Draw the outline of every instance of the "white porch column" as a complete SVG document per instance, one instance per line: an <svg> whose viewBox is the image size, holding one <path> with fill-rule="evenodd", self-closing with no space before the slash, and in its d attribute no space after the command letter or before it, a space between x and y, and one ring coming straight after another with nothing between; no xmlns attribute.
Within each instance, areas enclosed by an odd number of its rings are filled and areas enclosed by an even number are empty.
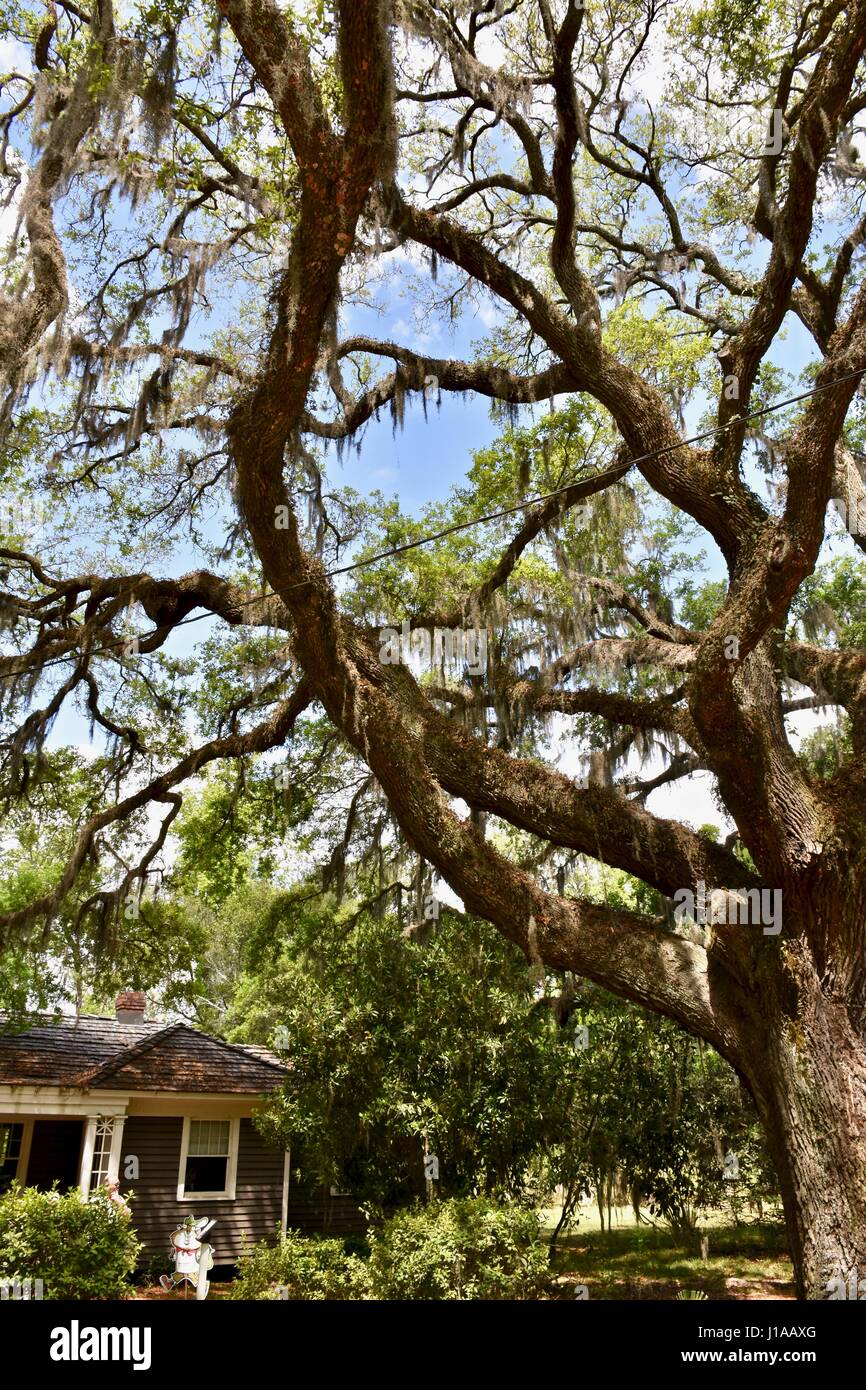
<svg viewBox="0 0 866 1390"><path fill-rule="evenodd" d="M285 1241L287 1233L288 1208L291 1161L291 1150L287 1149L284 1155L284 1163L281 1210L281 1239Z"/></svg>
<svg viewBox="0 0 866 1390"><path fill-rule="evenodd" d="M119 1172L122 1153L122 1143L126 1115L114 1116L114 1126L109 1158L108 1181L114 1181L119 1179Z"/></svg>
<svg viewBox="0 0 866 1390"><path fill-rule="evenodd" d="M85 1123L79 1175L79 1186L81 1195L85 1197L89 1195L91 1173L96 1139L96 1129L99 1116L94 1114L88 1116Z"/></svg>

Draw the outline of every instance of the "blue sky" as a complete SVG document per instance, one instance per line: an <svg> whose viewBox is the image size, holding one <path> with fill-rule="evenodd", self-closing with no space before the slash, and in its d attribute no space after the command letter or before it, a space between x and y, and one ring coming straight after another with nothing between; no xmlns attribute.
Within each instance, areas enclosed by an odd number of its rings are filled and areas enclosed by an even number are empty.
<svg viewBox="0 0 866 1390"><path fill-rule="evenodd" d="M473 451L493 442L501 427L490 418L489 401L483 397L442 392L440 406L428 402L426 419L420 394L409 395L402 427L394 430L389 408L384 409L379 420L372 419L365 428L361 452L347 448L339 459L334 448L328 450L328 469L333 481L349 485L363 493L379 488L386 496L397 495L404 511L417 515L428 502L444 500L452 486L465 478ZM392 340L434 356L472 358L474 344L490 330L491 316L468 307L448 330L429 320L420 328L406 315L406 306L386 282L369 308L350 306L341 332ZM648 806L657 813L700 824L706 821L723 822L714 800L712 779L704 774L653 793ZM797 321L786 323L786 334L776 342L772 359L792 373L800 371L810 355L805 331ZM89 743L88 722L66 706L53 729L51 743ZM180 629L166 647L173 655L188 655L217 625L217 620L208 618ZM707 553L707 573L713 578L725 575L721 557L710 537L703 534L699 544ZM180 545L170 568L176 574L201 563L193 549ZM229 320L230 306L223 304L208 318L207 327L211 331ZM699 398L687 410L687 429L694 430L707 401ZM572 749L562 759L563 771L578 772L579 756ZM810 729L818 720L814 714L799 715L795 728ZM763 495L763 480L753 472L751 483ZM390 371L390 361L383 358L378 370ZM648 776L661 769L660 763L644 770ZM520 416L528 420L531 411L525 407Z"/></svg>
<svg viewBox="0 0 866 1390"><path fill-rule="evenodd" d="M473 451L491 443L500 429L490 418L487 399L442 392L441 404L428 403L426 416L418 394L408 398L402 427L394 432L389 409L366 426L360 454L348 448L339 459L329 450L329 471L334 482L348 484L363 494L377 488L387 496L396 495L404 511L416 516L428 502L444 500L454 484L464 480ZM465 307L450 328L430 313L418 321L410 286L401 274L387 272L376 286L369 308L351 304L344 314L343 332L393 340L434 356L472 358L474 344L489 334L497 315L489 298ZM655 794L650 807L667 814L677 814L694 821L720 818L699 778L689 784ZM807 336L799 322L788 320L785 338L778 339L771 357L795 375L812 355ZM53 728L52 743L88 743L87 722L66 708ZM183 628L173 637L167 649L175 654L189 654L214 628L215 620L207 619ZM232 302L221 300L207 319L198 320L203 335L231 324ZM190 546L179 543L170 564L156 572L180 573L202 562ZM709 537L701 537L700 546L707 552L709 576L721 577L724 571L719 554ZM402 251L391 257L396 269L424 275L423 261ZM0 66L21 66L22 53L8 51L8 41L0 39ZM687 427L692 430L707 402L698 399L687 411ZM763 496L763 481L753 473L749 480ZM388 358L377 364L382 373L391 369ZM804 728L815 720L815 715L801 717ZM664 84L660 70L654 78ZM756 260L762 253L760 246L755 251ZM529 410L520 413L528 420Z"/></svg>

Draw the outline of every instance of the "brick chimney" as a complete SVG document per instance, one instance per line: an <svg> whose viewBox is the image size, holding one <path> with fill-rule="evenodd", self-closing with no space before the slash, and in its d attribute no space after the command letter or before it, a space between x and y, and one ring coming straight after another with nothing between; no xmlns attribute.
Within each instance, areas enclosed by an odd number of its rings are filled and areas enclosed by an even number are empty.
<svg viewBox="0 0 866 1390"><path fill-rule="evenodd" d="M116 1019L119 1024L138 1024L143 1022L146 1008L146 996L143 992L131 991L125 991L118 995L115 1002Z"/></svg>

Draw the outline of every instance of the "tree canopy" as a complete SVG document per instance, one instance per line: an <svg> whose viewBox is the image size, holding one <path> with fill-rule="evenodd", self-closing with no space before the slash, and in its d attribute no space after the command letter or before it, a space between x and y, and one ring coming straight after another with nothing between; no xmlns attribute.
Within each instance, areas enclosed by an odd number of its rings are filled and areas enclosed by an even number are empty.
<svg viewBox="0 0 866 1390"><path fill-rule="evenodd" d="M377 858L385 893L411 860L419 905L440 883L538 963L574 973L674 1020L729 1060L753 1092L780 1175L801 1294L866 1261L866 933L861 745L865 715L860 512L866 307L862 274L865 0L667 3L657 0L346 0L279 6L271 0L177 0L158 6L6 1L1 160L9 238L0 308L3 403L3 797L39 817L59 767L48 737L76 707L101 737L44 864L3 901L0 923L10 953L20 953L65 912L71 933L111 945L123 921L147 923L186 786L225 766L232 809L248 795L255 758L271 777L273 854L315 855L327 841L329 881L340 886L354 857ZM439 402L456 394L488 400L500 433L448 495L419 512L352 482L352 460L376 439L380 414L397 430L424 409L434 458ZM353 331L401 293L423 321L488 322L462 356L430 354L420 336ZM706 771L733 830L717 838L647 807L653 790ZM627 904L569 874L582 857L643 884ZM800 749L789 715L829 707L837 724ZM438 631L471 631L477 644L420 669ZM682 891L718 893L708 920L671 916ZM778 892L785 908L778 935L753 909ZM849 536L835 560L824 543L837 524L841 502ZM411 654L382 645L404 625Z"/></svg>

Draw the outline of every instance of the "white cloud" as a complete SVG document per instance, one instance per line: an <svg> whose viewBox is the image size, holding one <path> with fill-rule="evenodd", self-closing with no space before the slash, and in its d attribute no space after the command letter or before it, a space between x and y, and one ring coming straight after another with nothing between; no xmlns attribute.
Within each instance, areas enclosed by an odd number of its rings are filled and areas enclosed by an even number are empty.
<svg viewBox="0 0 866 1390"><path fill-rule="evenodd" d="M416 349L426 349L442 338L442 326L434 319L428 319L423 328L410 322L404 318L399 318L391 324L391 331L396 339L401 343Z"/></svg>
<svg viewBox="0 0 866 1390"><path fill-rule="evenodd" d="M477 310L477 316L487 329L493 329L503 322L504 315L498 303L484 297L479 304Z"/></svg>
<svg viewBox="0 0 866 1390"><path fill-rule="evenodd" d="M0 39L0 72L7 74L13 72L28 74L32 71L31 53L29 48L14 37L3 35Z"/></svg>

